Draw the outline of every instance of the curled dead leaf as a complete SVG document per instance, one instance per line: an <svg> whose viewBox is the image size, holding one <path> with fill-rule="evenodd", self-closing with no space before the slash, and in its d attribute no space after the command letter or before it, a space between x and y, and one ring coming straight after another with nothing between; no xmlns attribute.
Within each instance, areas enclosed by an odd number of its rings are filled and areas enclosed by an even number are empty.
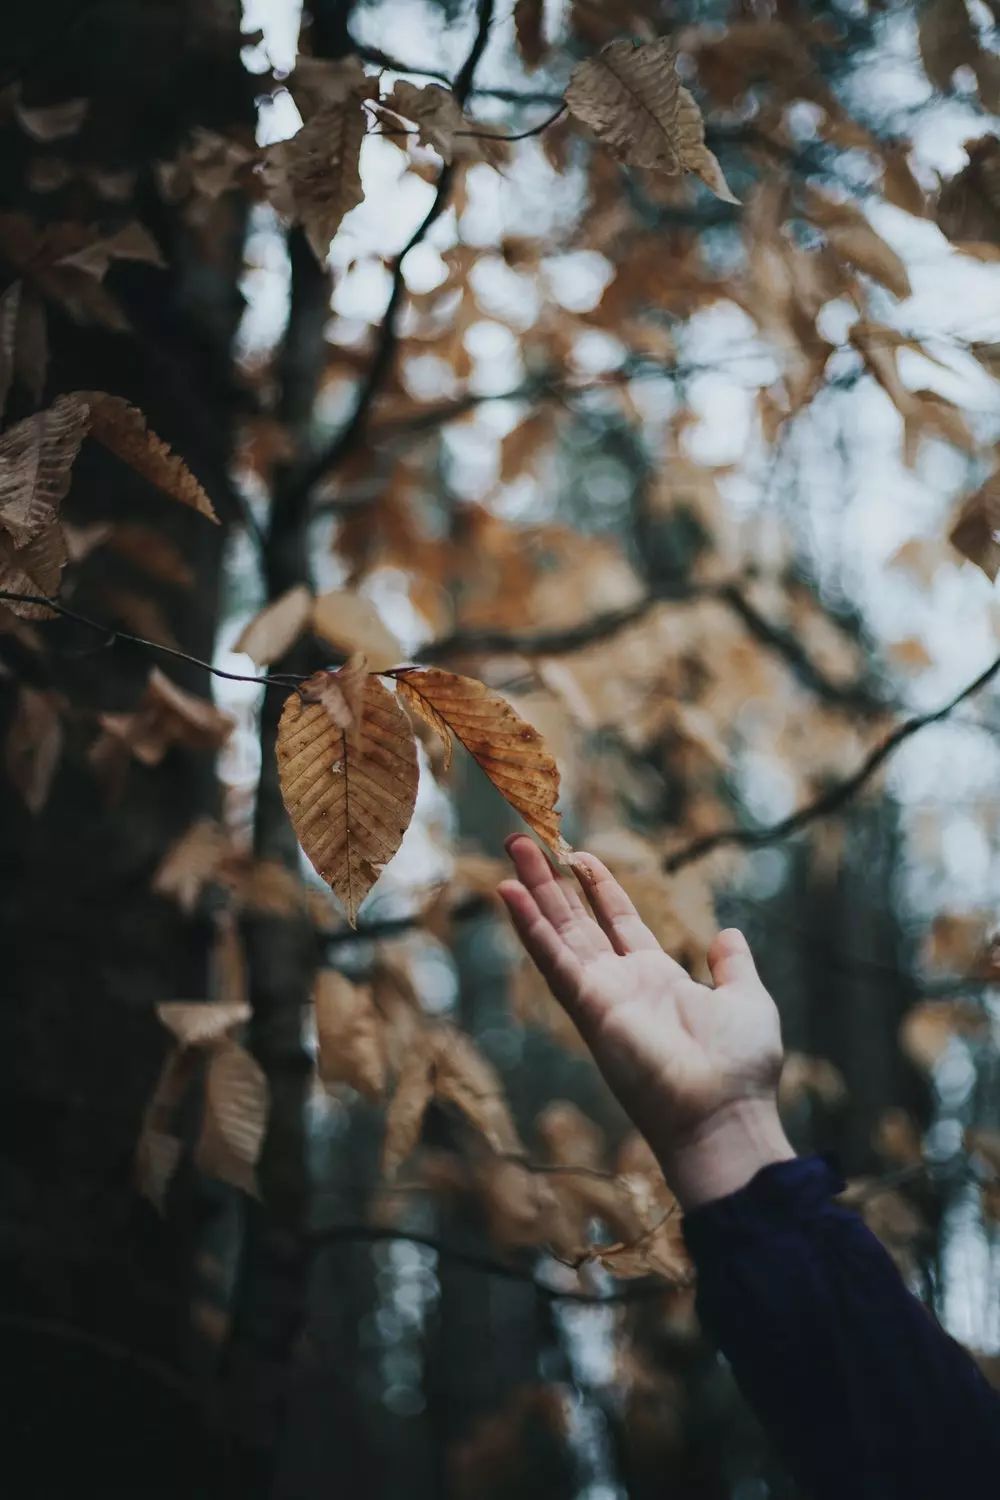
<svg viewBox="0 0 1000 1500"><path fill-rule="evenodd" d="M676 47L668 36L643 44L621 39L609 42L596 56L581 63L573 71L564 98L570 113L592 128L600 141L626 164L676 175L686 169L699 175L715 195L730 203L738 202L729 189L715 156L705 148L702 115L692 95L680 83L676 69Z"/></svg>
<svg viewBox="0 0 1000 1500"><path fill-rule="evenodd" d="M449 751L453 734L472 755L493 784L558 859L572 854L560 831L560 816L555 807L559 793L559 771L537 730L520 718L502 696L474 679L435 669L401 669L394 674L404 703L438 732Z"/></svg>
<svg viewBox="0 0 1000 1500"><path fill-rule="evenodd" d="M93 437L152 485L179 502L191 507L214 522L219 521L208 495L182 459L149 427L145 415L121 397L98 391L75 392L75 396L89 408L89 432Z"/></svg>
<svg viewBox="0 0 1000 1500"><path fill-rule="evenodd" d="M321 1079L328 1084L345 1083L373 1102L382 1098L386 1085L386 1059L380 1019L374 1005L372 987L355 983L336 971L323 969L317 975L313 991L313 1002L319 1051L318 1068Z"/></svg>
<svg viewBox="0 0 1000 1500"><path fill-rule="evenodd" d="M295 586L267 604L249 621L233 644L233 651L248 654L258 667L264 667L281 659L300 637L310 617L312 602L312 593L304 584Z"/></svg>
<svg viewBox="0 0 1000 1500"><path fill-rule="evenodd" d="M204 1110L201 1132L195 1154L196 1165L207 1175L229 1183L252 1196L258 1196L256 1166L266 1131L268 1112L268 1091L265 1075L256 1060L236 1042L228 1041L215 1047L210 1055L206 1072Z"/></svg>

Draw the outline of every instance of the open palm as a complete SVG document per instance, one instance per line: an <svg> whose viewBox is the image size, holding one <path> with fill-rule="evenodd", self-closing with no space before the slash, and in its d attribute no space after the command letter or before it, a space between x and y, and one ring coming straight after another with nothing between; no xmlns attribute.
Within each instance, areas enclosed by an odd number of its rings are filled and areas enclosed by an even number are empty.
<svg viewBox="0 0 1000 1500"><path fill-rule="evenodd" d="M773 1099L782 1058L778 1011L759 978L745 939L735 929L719 933L707 955L715 987L698 984L668 955L642 921L626 893L598 858L584 853L575 858L592 913L573 884L557 878L543 853L525 836L514 836L507 845L518 879L503 882L499 889L523 945L578 1028L615 1095L662 1161L674 1154L730 1105L753 1098Z"/></svg>

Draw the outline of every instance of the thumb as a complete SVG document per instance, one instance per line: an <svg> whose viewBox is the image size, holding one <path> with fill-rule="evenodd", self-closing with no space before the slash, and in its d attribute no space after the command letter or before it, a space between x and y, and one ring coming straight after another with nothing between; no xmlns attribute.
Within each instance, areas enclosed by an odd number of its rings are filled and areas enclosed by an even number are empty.
<svg viewBox="0 0 1000 1500"><path fill-rule="evenodd" d="M749 982L760 983L759 978L747 940L737 928L727 928L716 935L707 952L707 961L716 987Z"/></svg>

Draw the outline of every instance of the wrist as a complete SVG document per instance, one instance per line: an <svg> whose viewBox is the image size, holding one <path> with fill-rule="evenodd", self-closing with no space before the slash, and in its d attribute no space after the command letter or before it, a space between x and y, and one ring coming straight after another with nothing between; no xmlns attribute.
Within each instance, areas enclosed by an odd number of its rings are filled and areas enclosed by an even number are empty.
<svg viewBox="0 0 1000 1500"><path fill-rule="evenodd" d="M735 1100L721 1106L683 1137L657 1153L666 1181L685 1210L696 1208L734 1192L745 1186L763 1167L794 1158L795 1153L784 1132L774 1099L757 1097Z"/></svg>

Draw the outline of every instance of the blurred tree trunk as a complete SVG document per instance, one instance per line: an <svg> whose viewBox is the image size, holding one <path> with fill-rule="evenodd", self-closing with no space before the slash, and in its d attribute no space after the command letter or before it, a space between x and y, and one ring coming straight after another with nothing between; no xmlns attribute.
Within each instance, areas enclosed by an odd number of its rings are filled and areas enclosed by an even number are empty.
<svg viewBox="0 0 1000 1500"><path fill-rule="evenodd" d="M117 800L101 786L86 757L101 711L134 709L150 669L149 655L64 621L49 629L61 645L50 675L28 650L18 664L22 680L60 691L69 703L65 749L48 804L33 817L3 780L0 819L0 943L7 958L0 1015L0 1050L4 1058L0 1317L18 1328L20 1378L12 1387L35 1412L60 1411L60 1452L52 1452L50 1434L12 1417L9 1430L24 1435L25 1452L7 1455L19 1474L35 1474L39 1493L60 1492L65 1475L48 1489L40 1473L74 1453L75 1487L89 1493L98 1473L108 1494L125 1480L148 1495L196 1493L183 1478L216 1459L180 1376L172 1388L169 1370L189 1366L191 1259L202 1209L190 1180L181 1173L165 1224L136 1196L132 1158L142 1113L166 1048L153 1006L176 997L205 997L211 922L189 918L149 889L163 851L197 818L219 811L212 755L173 749L157 767L131 763ZM220 198L210 227L195 230L159 197L150 164L175 156L191 127L252 129L252 95L239 58L239 13L178 4L73 7L46 0L5 20L10 68L30 104L87 96L88 117L63 154L107 173L136 173L129 201L99 202L80 176L42 198L23 189L26 159L40 153L9 117L4 121L3 201L37 218L118 225L137 218L155 236L168 269L115 264L105 282L129 318L125 332L79 325L54 306L48 308L51 355L45 400L69 388L105 389L131 400L201 479L225 524L237 514L227 474L238 398L229 377L230 343L241 311L242 199ZM73 604L84 613L128 627L118 602L122 591L155 603L181 648L205 659L212 655L224 530L161 498L125 467L88 444L77 464L64 515L79 528L103 521L148 524L180 549L194 574L190 590L167 585L103 547L80 567ZM210 681L202 669L173 661L164 669L190 693L210 698ZM0 729L15 710L13 683L0 679Z"/></svg>

